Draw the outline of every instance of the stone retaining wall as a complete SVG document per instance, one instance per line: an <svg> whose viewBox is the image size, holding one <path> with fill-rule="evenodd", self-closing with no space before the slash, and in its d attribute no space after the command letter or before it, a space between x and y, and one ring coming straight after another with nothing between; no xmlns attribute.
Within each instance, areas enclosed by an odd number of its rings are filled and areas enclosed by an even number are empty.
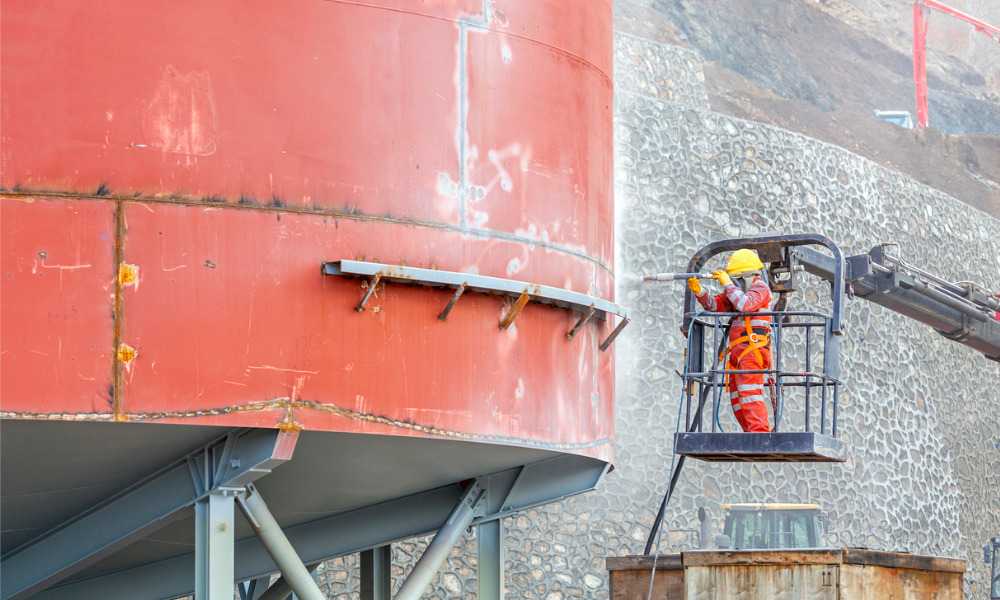
<svg viewBox="0 0 1000 600"><path fill-rule="evenodd" d="M995 290L1000 282L1000 222L956 200L837 147L795 133L664 100L635 83L635 67L620 59L616 65L617 262L618 300L636 313L636 325L619 338L617 361L617 467L602 491L625 509L625 522L649 523L665 486L680 390L674 371L683 363L683 337L678 333L682 284L639 284L643 273L680 270L697 248L717 239L751 236L774 230L784 233L821 233L833 239L848 254L864 253L880 242L896 242L904 260L952 280L975 280ZM884 308L858 300L848 302L842 354L841 437L849 443L850 459L844 465L689 465L668 514L663 551L695 544L696 508L704 505L718 520L720 503L746 501L816 502L832 514L831 543L964 558L968 561L967 594L981 593L987 576L980 548L1000 527L1000 365ZM826 285L816 282L790 301L790 309L828 308ZM641 544L623 544L620 553L641 552Z"/></svg>

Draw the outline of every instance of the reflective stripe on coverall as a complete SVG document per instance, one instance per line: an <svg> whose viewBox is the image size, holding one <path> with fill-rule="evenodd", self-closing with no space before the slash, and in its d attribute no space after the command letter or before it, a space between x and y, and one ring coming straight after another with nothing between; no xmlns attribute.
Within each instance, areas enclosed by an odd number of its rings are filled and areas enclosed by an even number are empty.
<svg viewBox="0 0 1000 600"><path fill-rule="evenodd" d="M769 344L771 331L771 317L748 317L734 316L729 335L730 345L728 352L727 370L765 370L771 368L771 356ZM734 415L745 432L769 432L771 428L768 419L768 411L763 392L764 375L760 373L731 374L727 378L727 386ZM769 310L772 300L771 291L761 277L757 276L745 293L732 282L725 285L723 293L713 296L704 291L695 297L703 307L712 312L756 312ZM751 329L750 336L747 332L748 323Z"/></svg>

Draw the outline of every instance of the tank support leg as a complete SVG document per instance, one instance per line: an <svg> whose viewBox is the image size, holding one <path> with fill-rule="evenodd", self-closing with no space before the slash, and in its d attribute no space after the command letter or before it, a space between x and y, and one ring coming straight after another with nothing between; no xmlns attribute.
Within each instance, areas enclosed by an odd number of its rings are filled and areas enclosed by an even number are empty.
<svg viewBox="0 0 1000 600"><path fill-rule="evenodd" d="M477 556L478 600L503 600L504 596L504 529L502 517L494 520L479 524L477 528Z"/></svg>
<svg viewBox="0 0 1000 600"><path fill-rule="evenodd" d="M391 545L385 545L360 552L360 600L391 600L392 579L391 574Z"/></svg>
<svg viewBox="0 0 1000 600"><path fill-rule="evenodd" d="M285 578L281 576L261 594L257 600L285 600L290 597L294 600L298 598L293 594L292 589ZM314 581L316 580L316 571L321 563L316 563L312 565L307 565L307 568Z"/></svg>
<svg viewBox="0 0 1000 600"><path fill-rule="evenodd" d="M207 498L195 502L196 528L195 557L195 600L230 600L233 596L234 562L234 496L226 490L210 494Z"/></svg>
<svg viewBox="0 0 1000 600"><path fill-rule="evenodd" d="M282 574L283 578L300 600L326 600L326 597L282 531L254 486L248 485L245 494L238 497L239 506L263 546Z"/></svg>
<svg viewBox="0 0 1000 600"><path fill-rule="evenodd" d="M262 576L239 584L238 589L241 600L259 600L268 587L270 580L270 576Z"/></svg>
<svg viewBox="0 0 1000 600"><path fill-rule="evenodd" d="M417 600L421 598L436 573L447 558L451 550L461 538L465 530L480 513L486 496L486 486L478 479L463 492L458 504L449 517L441 527L399 590L395 600Z"/></svg>

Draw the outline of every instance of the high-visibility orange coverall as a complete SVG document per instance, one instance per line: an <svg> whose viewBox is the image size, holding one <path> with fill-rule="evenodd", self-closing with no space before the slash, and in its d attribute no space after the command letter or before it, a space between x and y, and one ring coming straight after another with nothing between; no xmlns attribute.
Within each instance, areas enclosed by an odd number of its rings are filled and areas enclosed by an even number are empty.
<svg viewBox="0 0 1000 600"><path fill-rule="evenodd" d="M733 316L730 331L727 370L763 370L771 368L770 338L772 321L770 317ZM771 432L763 390L764 375L760 373L730 374L726 380L733 412L745 432ZM732 282L725 284L723 293L713 296L704 291L696 296L700 304L711 312L748 312L769 311L773 296L768 286L761 277L757 276L745 292Z"/></svg>

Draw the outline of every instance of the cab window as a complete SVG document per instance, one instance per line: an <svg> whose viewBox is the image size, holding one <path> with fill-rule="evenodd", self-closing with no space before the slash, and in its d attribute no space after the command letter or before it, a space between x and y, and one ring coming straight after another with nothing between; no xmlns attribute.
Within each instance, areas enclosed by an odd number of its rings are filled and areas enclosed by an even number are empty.
<svg viewBox="0 0 1000 600"><path fill-rule="evenodd" d="M746 512L748 513L737 514L733 520L733 525L732 544L735 549L763 549L767 547L766 531L760 514L753 512Z"/></svg>

